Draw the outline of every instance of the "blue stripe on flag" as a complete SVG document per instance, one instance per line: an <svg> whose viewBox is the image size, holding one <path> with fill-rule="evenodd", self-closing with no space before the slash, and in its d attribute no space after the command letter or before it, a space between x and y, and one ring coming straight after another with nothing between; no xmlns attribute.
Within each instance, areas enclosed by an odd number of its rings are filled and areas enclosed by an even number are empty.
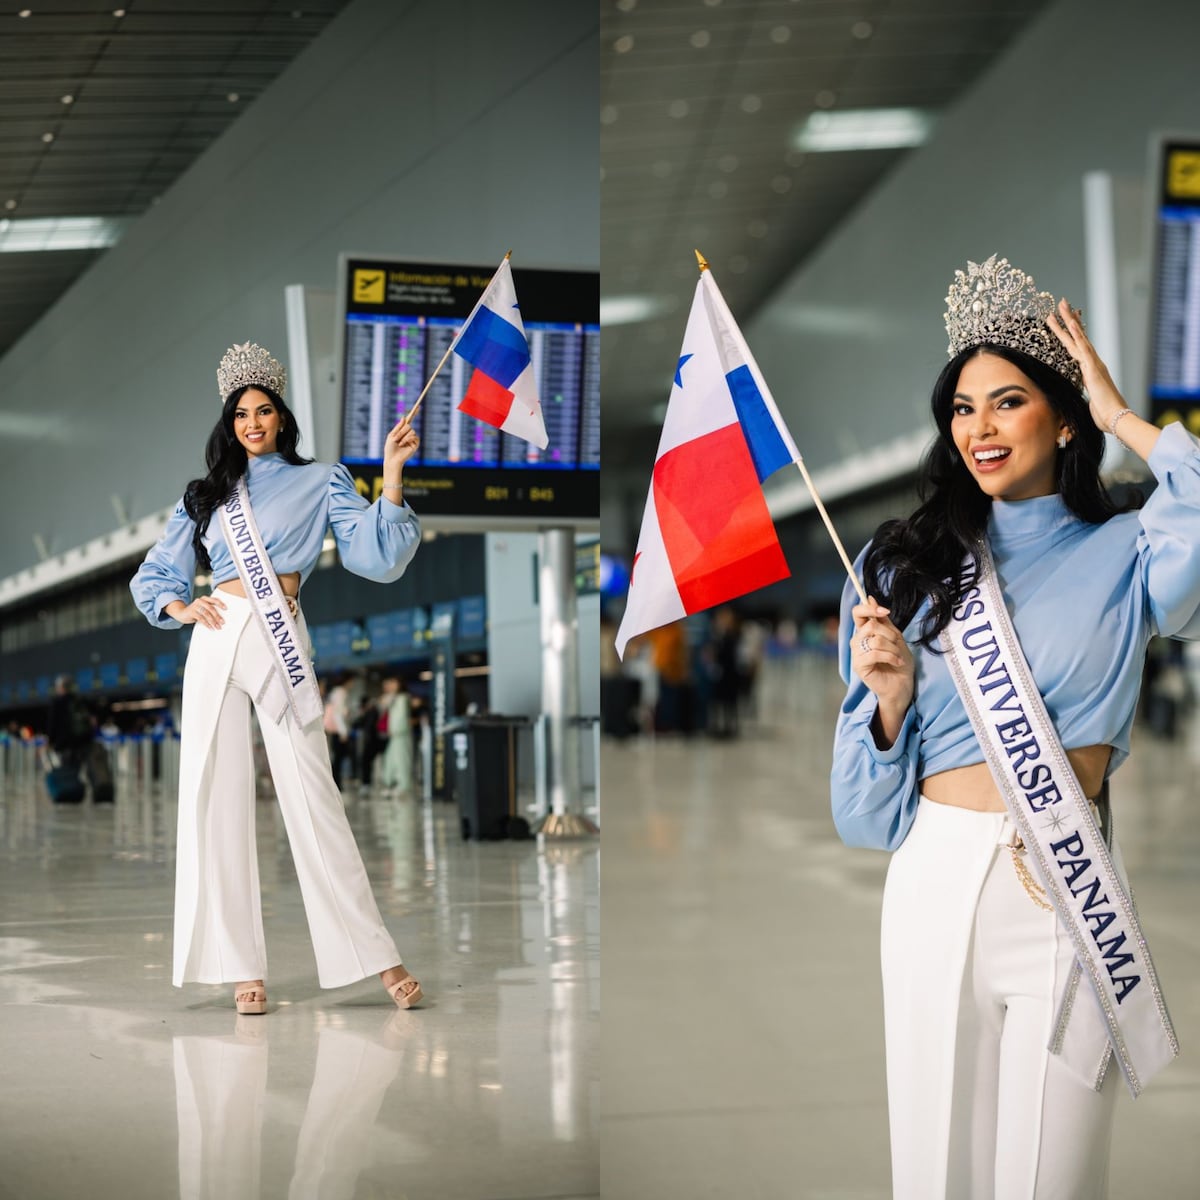
<svg viewBox="0 0 1200 1200"><path fill-rule="evenodd" d="M463 332L454 352L505 388L509 388L531 360L528 345L520 330L485 307L481 307Z"/></svg>
<svg viewBox="0 0 1200 1200"><path fill-rule="evenodd" d="M742 365L727 374L726 379L760 482L764 481L777 470L791 462L792 458L747 365Z"/></svg>

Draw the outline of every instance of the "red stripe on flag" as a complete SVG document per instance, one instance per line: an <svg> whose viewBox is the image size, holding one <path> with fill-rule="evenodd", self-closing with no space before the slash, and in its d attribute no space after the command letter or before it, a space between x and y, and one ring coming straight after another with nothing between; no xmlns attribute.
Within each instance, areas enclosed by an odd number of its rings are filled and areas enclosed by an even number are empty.
<svg viewBox="0 0 1200 1200"><path fill-rule="evenodd" d="M654 501L662 537L684 608L689 614L727 601L790 576L740 425L733 424L676 447L659 457L653 472Z"/></svg>
<svg viewBox="0 0 1200 1200"><path fill-rule="evenodd" d="M475 370L469 383L466 393L458 406L460 410L475 418L498 428L502 426L509 415L514 398L513 393L479 370Z"/></svg>

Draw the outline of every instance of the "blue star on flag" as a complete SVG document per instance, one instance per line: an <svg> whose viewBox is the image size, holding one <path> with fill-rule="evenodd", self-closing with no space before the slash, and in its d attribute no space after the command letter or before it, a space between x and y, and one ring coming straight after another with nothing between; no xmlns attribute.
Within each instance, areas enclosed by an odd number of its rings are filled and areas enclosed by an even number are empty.
<svg viewBox="0 0 1200 1200"><path fill-rule="evenodd" d="M674 382L676 386L682 387L681 372L683 367L694 354L684 354L679 357L674 378Z"/></svg>

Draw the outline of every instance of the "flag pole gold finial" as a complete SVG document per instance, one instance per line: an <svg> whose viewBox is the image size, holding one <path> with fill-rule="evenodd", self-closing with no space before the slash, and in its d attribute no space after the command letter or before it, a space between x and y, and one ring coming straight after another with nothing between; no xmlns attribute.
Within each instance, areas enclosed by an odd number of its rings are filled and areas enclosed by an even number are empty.
<svg viewBox="0 0 1200 1200"><path fill-rule="evenodd" d="M701 273L709 269L709 265L707 261L698 249L694 251L698 263L699 269Z"/></svg>
<svg viewBox="0 0 1200 1200"><path fill-rule="evenodd" d="M505 257L504 255L505 260L510 260L512 252L511 249L506 252Z"/></svg>

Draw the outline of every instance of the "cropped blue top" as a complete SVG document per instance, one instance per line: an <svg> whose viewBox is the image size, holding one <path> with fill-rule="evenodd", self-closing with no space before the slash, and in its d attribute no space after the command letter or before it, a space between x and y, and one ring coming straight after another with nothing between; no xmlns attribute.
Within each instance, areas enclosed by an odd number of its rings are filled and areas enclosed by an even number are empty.
<svg viewBox="0 0 1200 1200"><path fill-rule="evenodd" d="M1126 758L1148 641L1153 635L1200 639L1200 442L1175 423L1163 430L1147 462L1159 484L1144 507L1094 526L1071 514L1058 494L1017 502L993 501L987 534L1006 603L1032 673L1063 744L1068 749L1100 744L1112 745L1109 774ZM841 677L850 685L837 722L832 769L832 807L836 827L846 844L892 850L901 844L915 816L919 781L947 770L985 761L942 654L917 645L924 605L903 630L915 658L915 696L894 745L878 750L870 726L877 707L874 695L850 669L851 609L858 597L848 582L843 594L839 640ZM855 565L860 577L865 548Z"/></svg>
<svg viewBox="0 0 1200 1200"><path fill-rule="evenodd" d="M247 484L257 526L276 574L300 573L302 583L309 577L320 555L326 529L331 527L344 566L353 573L378 582L390 582L400 577L420 543L420 525L408 504L397 505L384 496L371 505L358 493L348 471L340 464L289 465L278 453L249 458ZM136 605L151 624L164 629L180 628L180 623L164 614L164 608L174 600L191 603L196 564L192 541L195 525L180 502L129 585ZM226 544L219 515L215 512L203 540L211 561L214 586L237 577L238 571Z"/></svg>

